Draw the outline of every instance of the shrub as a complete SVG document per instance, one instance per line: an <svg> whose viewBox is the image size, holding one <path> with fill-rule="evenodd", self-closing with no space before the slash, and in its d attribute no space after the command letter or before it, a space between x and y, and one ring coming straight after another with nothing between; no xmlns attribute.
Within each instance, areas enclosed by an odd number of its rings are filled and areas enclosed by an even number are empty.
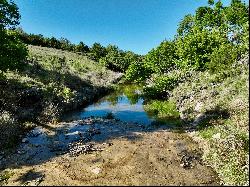
<svg viewBox="0 0 250 187"><path fill-rule="evenodd" d="M126 71L125 78L127 81L136 82L142 82L146 80L148 78L149 78L152 73L153 73L152 70L147 67L144 62L136 61L134 63L133 61Z"/></svg>
<svg viewBox="0 0 250 187"><path fill-rule="evenodd" d="M171 74L167 76L159 76L154 79L152 83L144 87L143 91L145 96L148 98L153 99L155 98L162 99L169 97L169 92L177 85L179 81L179 76L178 78L177 74Z"/></svg>
<svg viewBox="0 0 250 187"><path fill-rule="evenodd" d="M18 36L15 31L9 30L6 29L14 28L17 24L19 24L20 15L18 11L18 8L15 3L11 2L10 3L6 0L2 0L0 3L0 18L1 16L0 23L0 68L1 70L12 69L17 69L22 67L23 66L23 62L27 55L27 50L25 46L22 42L19 41Z"/></svg>
<svg viewBox="0 0 250 187"><path fill-rule="evenodd" d="M172 101L164 101L154 100L149 103L145 105L145 109L147 112L157 116L158 119L165 120L172 120L179 119L180 117L179 113L174 102Z"/></svg>
<svg viewBox="0 0 250 187"><path fill-rule="evenodd" d="M231 65L236 61L238 56L238 52L236 48L231 44L223 44L225 45L220 45L218 49L215 49L209 57L209 61L210 60L206 65L207 68L213 73L215 73L220 72L229 68L231 68Z"/></svg>

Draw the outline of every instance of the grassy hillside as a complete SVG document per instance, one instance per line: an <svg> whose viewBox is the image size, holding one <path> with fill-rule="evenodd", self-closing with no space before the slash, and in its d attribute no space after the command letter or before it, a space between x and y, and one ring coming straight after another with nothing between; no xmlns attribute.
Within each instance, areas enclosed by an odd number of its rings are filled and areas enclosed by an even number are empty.
<svg viewBox="0 0 250 187"><path fill-rule="evenodd" d="M122 74L113 72L84 56L75 53L49 48L34 46L28 46L29 54L28 58L21 70L17 71L8 71L2 72L0 79L1 88L0 93L0 126L1 131L0 138L0 147L7 147L15 142L16 138L26 127L30 126L31 122L42 123L54 121L65 111L75 109L75 108L88 103L105 93L116 80L121 77ZM8 142L5 140L11 140Z"/></svg>
<svg viewBox="0 0 250 187"><path fill-rule="evenodd" d="M199 71L188 71L190 76L171 91L168 101L155 100L147 105L148 110L155 111L159 117L172 118L180 117L189 134L196 140L204 151L203 157L207 164L213 167L219 175L224 185L247 185L249 182L249 54L234 63L224 71L212 74L208 71L201 72ZM174 106L169 106L169 100L176 104L176 110ZM177 109L180 115L175 114Z"/></svg>

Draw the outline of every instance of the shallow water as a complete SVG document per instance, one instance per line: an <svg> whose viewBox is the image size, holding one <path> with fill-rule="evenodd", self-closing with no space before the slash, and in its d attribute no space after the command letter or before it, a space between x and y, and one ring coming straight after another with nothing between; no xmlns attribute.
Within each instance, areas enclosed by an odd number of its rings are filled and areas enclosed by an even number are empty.
<svg viewBox="0 0 250 187"><path fill-rule="evenodd" d="M169 123L164 124L152 123L156 118L147 113L144 109L144 101L140 93L140 87L133 85L118 86L116 91L104 97L95 103L77 111L70 112L61 119L61 123L53 124L49 124L45 127L39 126L30 131L11 157L2 159L3 168L15 168L15 175L8 180L8 185L48 185L140 185L215 185L219 184L215 173L209 168L200 162L200 152L197 144L193 142L184 134L180 134L172 131ZM186 169L181 166L183 158L190 158L189 164L193 168ZM79 148L92 144L96 149L79 153ZM106 116L110 111L116 119L94 118L90 116L99 117ZM128 122L138 122L136 123L126 123ZM80 141L82 144L78 147Z"/></svg>
<svg viewBox="0 0 250 187"><path fill-rule="evenodd" d="M127 122L136 122L141 124L148 125L152 123L152 122L156 120L154 116L148 114L144 109L144 100L141 94L141 88L136 85L120 85L115 91L104 97L93 104L90 105L85 108L76 111L70 112L63 116L62 120L70 121L73 120L79 120L84 118L93 116L96 117L105 117L108 113L112 113L115 118Z"/></svg>

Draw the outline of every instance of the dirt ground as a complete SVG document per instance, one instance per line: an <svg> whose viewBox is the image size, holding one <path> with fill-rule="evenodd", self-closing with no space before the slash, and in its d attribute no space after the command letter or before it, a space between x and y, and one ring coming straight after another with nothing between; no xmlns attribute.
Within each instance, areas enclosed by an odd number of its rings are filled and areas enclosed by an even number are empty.
<svg viewBox="0 0 250 187"><path fill-rule="evenodd" d="M38 127L24 138L21 144L14 153L2 157L0 175L8 175L4 181L2 178L2 185L219 185L219 181L215 172L208 166L202 162L201 157L202 153L199 149L197 144L186 134L164 127L146 127L141 125L123 122L112 119L92 119L88 119L67 123L61 123L56 126L50 125L46 127ZM85 144L90 144L99 149L94 149L91 151L82 152L85 154L72 155L69 150L69 143L83 139Z"/></svg>

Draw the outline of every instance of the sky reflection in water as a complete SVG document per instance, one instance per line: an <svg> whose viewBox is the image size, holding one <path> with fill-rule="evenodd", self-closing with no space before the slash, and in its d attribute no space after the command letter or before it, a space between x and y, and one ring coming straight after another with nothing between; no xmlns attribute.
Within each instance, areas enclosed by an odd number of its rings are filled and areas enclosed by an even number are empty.
<svg viewBox="0 0 250 187"><path fill-rule="evenodd" d="M148 115L146 111L144 110L143 105L143 99L140 95L140 91L138 91L139 87L134 85L119 86L119 87L116 91L106 96L95 103L77 111L71 112L64 116L64 120L78 120L87 117L93 116L98 117L102 117L106 115L111 111L114 117L123 121L129 122L133 122L142 123L147 125L154 121L153 117Z"/></svg>

